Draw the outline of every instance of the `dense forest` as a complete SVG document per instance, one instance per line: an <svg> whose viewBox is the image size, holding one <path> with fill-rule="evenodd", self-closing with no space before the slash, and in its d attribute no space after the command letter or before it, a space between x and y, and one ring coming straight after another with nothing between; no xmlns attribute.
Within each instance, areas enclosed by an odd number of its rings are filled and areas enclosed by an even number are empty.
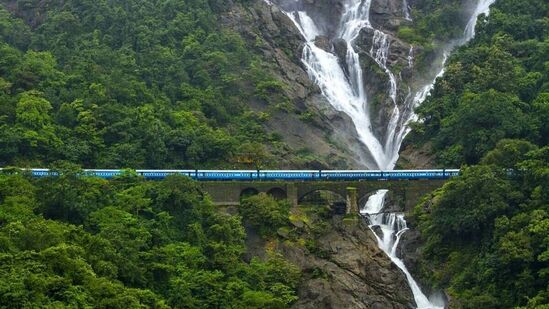
<svg viewBox="0 0 549 309"><path fill-rule="evenodd" d="M37 180L20 174L3 173L0 178L0 308L47 307L142 308L284 308L296 300L296 289L300 275L299 270L275 252L270 252L265 259L243 260L245 232L240 216L220 213L200 191L196 183L182 177L173 177L160 182L148 182L130 172L112 181L77 176L78 169L70 165L58 166L61 177ZM271 210L274 202L279 217L287 219L289 215L271 199L264 197L253 202L249 209L250 213L262 213L260 209ZM259 223L275 228L287 221L274 218L263 218ZM254 219L244 212L243 217L248 220Z"/></svg>
<svg viewBox="0 0 549 309"><path fill-rule="evenodd" d="M262 194L245 200L235 215L216 208L195 182L178 176L150 183L130 172L113 180L77 177L80 167L111 168L227 168L276 166L271 159L289 152L277 132L267 132L262 124L270 115L251 111L250 102L260 101L282 109L289 104L281 93L285 85L268 73L269 62L257 55L254 44L218 22L229 1L217 0L112 1L100 0L28 1L1 0L0 4L0 167L52 167L62 172L59 178L37 179L9 168L0 174L0 307L88 307L111 308L146 307L231 308L286 308L296 303L302 272L273 249L264 259L246 257L246 229L254 229L264 240L289 234L316 256L328 256L311 240L291 235L289 205ZM480 18L475 39L455 51L448 61L446 74L438 80L430 97L416 110L421 121L412 124L413 131L405 142L410 145L428 145L436 159L432 165L462 167L464 173L427 197L415 208L410 221L422 233L421 259L416 270L425 284L447 291L453 308L549 308L549 290L549 2L542 0L498 0L487 17ZM457 0L416 2L413 9L414 23L399 27L398 38L422 45L426 56L442 42L461 35L465 18ZM326 220L310 229L320 234L329 228ZM320 271L313 276L328 277Z"/></svg>
<svg viewBox="0 0 549 309"><path fill-rule="evenodd" d="M437 83L431 95L417 110L422 122L415 125L412 140L417 138L420 142L431 141L440 165L447 166L459 166L463 164L475 164L502 139L522 139L540 146L549 144L549 95L549 80L547 62L548 57L547 24L547 14L549 9L545 1L536 1L522 2L502 0L497 2L487 20L483 18L477 27L477 35L471 43L455 51L448 63L445 75Z"/></svg>
<svg viewBox="0 0 549 309"><path fill-rule="evenodd" d="M549 303L549 60L548 18L549 4L545 1L498 0L492 7L489 17L483 18L477 27L477 35L473 41L456 51L449 61L446 74L438 80L432 94L418 110L423 122L414 124L414 131L408 142L419 144L430 143L440 166L464 166L463 175L449 182L416 208L414 218L425 239L421 272L430 284L448 290L452 304L458 308L510 308L523 306L527 308L546 308Z"/></svg>
<svg viewBox="0 0 549 309"><path fill-rule="evenodd" d="M46 166L58 169L63 177L39 180L5 170L0 179L0 308L40 307L147 308L284 308L295 301L300 271L277 253L271 251L265 259L245 259L245 231L241 216L220 213L191 180L176 177L160 182L147 182L130 173L113 181L76 177L79 167L182 168L254 166L263 162L269 151L278 151L279 138L264 131L261 125L265 115L252 112L247 105L250 100L272 101L281 86L265 70L266 65L237 33L222 28L217 21L225 3L221 1L73 1L2 1L0 8L0 166L36 167ZM276 202L267 198L267 204L279 208ZM250 212L264 204L255 201ZM265 225L277 227L264 218ZM289 218L283 211L278 217Z"/></svg>
<svg viewBox="0 0 549 309"><path fill-rule="evenodd" d="M58 160L65 160L88 167L174 168L233 167L242 164L263 162L268 155L264 145L269 144L272 152L282 151L278 136L264 132L261 123L267 115L252 112L247 105L252 100L274 101L278 96L274 95L282 86L264 68L267 64L257 56L238 33L222 28L217 21L224 5L223 1L113 1L74 0L61 2L3 1L20 16L16 17L0 5L0 166L46 166Z"/></svg>

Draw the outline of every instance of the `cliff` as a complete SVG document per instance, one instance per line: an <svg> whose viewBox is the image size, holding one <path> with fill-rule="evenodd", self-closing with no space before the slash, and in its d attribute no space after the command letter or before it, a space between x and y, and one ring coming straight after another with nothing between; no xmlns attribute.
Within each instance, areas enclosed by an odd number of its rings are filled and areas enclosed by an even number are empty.
<svg viewBox="0 0 549 309"><path fill-rule="evenodd" d="M269 111L272 117L266 122L267 130L280 134L287 145L295 151L306 150L310 153L314 154L315 160L305 163L305 167L312 168L364 168L363 159L359 156L367 151L357 138L356 130L350 118L345 114L334 109L322 94L319 88L309 77L301 60L304 41L299 31L292 22L279 8L268 4L262 0L257 0L246 6L235 3L227 13L223 14L221 20L224 25L239 32L250 41L254 43L258 53L270 64L270 72L285 85L283 92L291 106L287 109L272 109L266 102L256 101L250 102L251 108L257 111ZM295 162L289 166L300 166Z"/></svg>
<svg viewBox="0 0 549 309"><path fill-rule="evenodd" d="M377 246L376 239L363 219L335 216L329 219L318 215L320 206L312 206L312 208L302 207L291 214L292 226L279 230L277 239L262 240L252 231L248 231L248 256L264 256L266 251L271 250L281 253L290 262L298 266L302 273L302 278L298 290L299 300L294 304L295 308L415 308L414 298L404 275Z"/></svg>

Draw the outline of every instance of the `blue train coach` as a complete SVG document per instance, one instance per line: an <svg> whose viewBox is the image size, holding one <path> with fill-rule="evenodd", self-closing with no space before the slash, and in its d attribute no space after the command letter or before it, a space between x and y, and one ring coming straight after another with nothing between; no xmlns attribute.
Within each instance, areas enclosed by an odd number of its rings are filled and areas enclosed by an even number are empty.
<svg viewBox="0 0 549 309"><path fill-rule="evenodd" d="M431 170L324 170L135 170L137 174L149 180L160 180L172 175L179 175L184 176L201 181L224 181L267 180L308 181L331 180L335 181L340 180L411 180L434 179L444 179L457 176L461 171L458 169L435 169ZM125 170L109 169L85 169L82 176L89 176L110 179L122 175ZM34 177L44 177L57 176L57 172L46 169L21 169L29 173Z"/></svg>

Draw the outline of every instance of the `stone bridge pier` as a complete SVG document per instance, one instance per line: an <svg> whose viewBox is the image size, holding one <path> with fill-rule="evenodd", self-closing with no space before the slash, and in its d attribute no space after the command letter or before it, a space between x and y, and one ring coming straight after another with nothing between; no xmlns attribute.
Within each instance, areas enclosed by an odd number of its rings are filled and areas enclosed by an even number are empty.
<svg viewBox="0 0 549 309"><path fill-rule="evenodd" d="M240 204L241 197L264 192L278 199L287 199L296 208L307 195L320 191L330 191L342 197L346 201L348 213L358 213L361 206L366 202L368 197L380 189L387 189L391 191L393 196L401 208L407 211L413 208L419 201L422 196L441 187L446 180L381 180L371 181L366 180L362 181L247 181L231 181L201 182L201 187L211 198L215 205L236 206Z"/></svg>

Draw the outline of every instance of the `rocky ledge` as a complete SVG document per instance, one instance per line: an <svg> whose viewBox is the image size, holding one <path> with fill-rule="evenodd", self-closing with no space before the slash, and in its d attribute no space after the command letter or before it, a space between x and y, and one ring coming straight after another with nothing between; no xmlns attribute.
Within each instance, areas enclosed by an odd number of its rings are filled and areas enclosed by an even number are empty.
<svg viewBox="0 0 549 309"><path fill-rule="evenodd" d="M376 240L372 233L365 223L361 221L350 223L345 223L340 216L332 219L330 231L316 240L316 255L299 246L283 245L281 248L286 258L300 267L306 275L299 289L299 301L295 304L294 308L415 308L413 296L404 275L377 246Z"/></svg>
<svg viewBox="0 0 549 309"><path fill-rule="evenodd" d="M415 308L414 298L403 272L379 249L374 235L362 218L335 216L329 219L321 219L309 210L297 209L292 215L292 225L288 228L283 228L276 239L263 240L254 233L249 230L247 245L249 258L255 256L264 257L267 250L274 250L282 254L285 259L299 267L302 273L302 279L298 289L299 300L292 306L296 308L377 308L381 309L392 308L396 309Z"/></svg>

